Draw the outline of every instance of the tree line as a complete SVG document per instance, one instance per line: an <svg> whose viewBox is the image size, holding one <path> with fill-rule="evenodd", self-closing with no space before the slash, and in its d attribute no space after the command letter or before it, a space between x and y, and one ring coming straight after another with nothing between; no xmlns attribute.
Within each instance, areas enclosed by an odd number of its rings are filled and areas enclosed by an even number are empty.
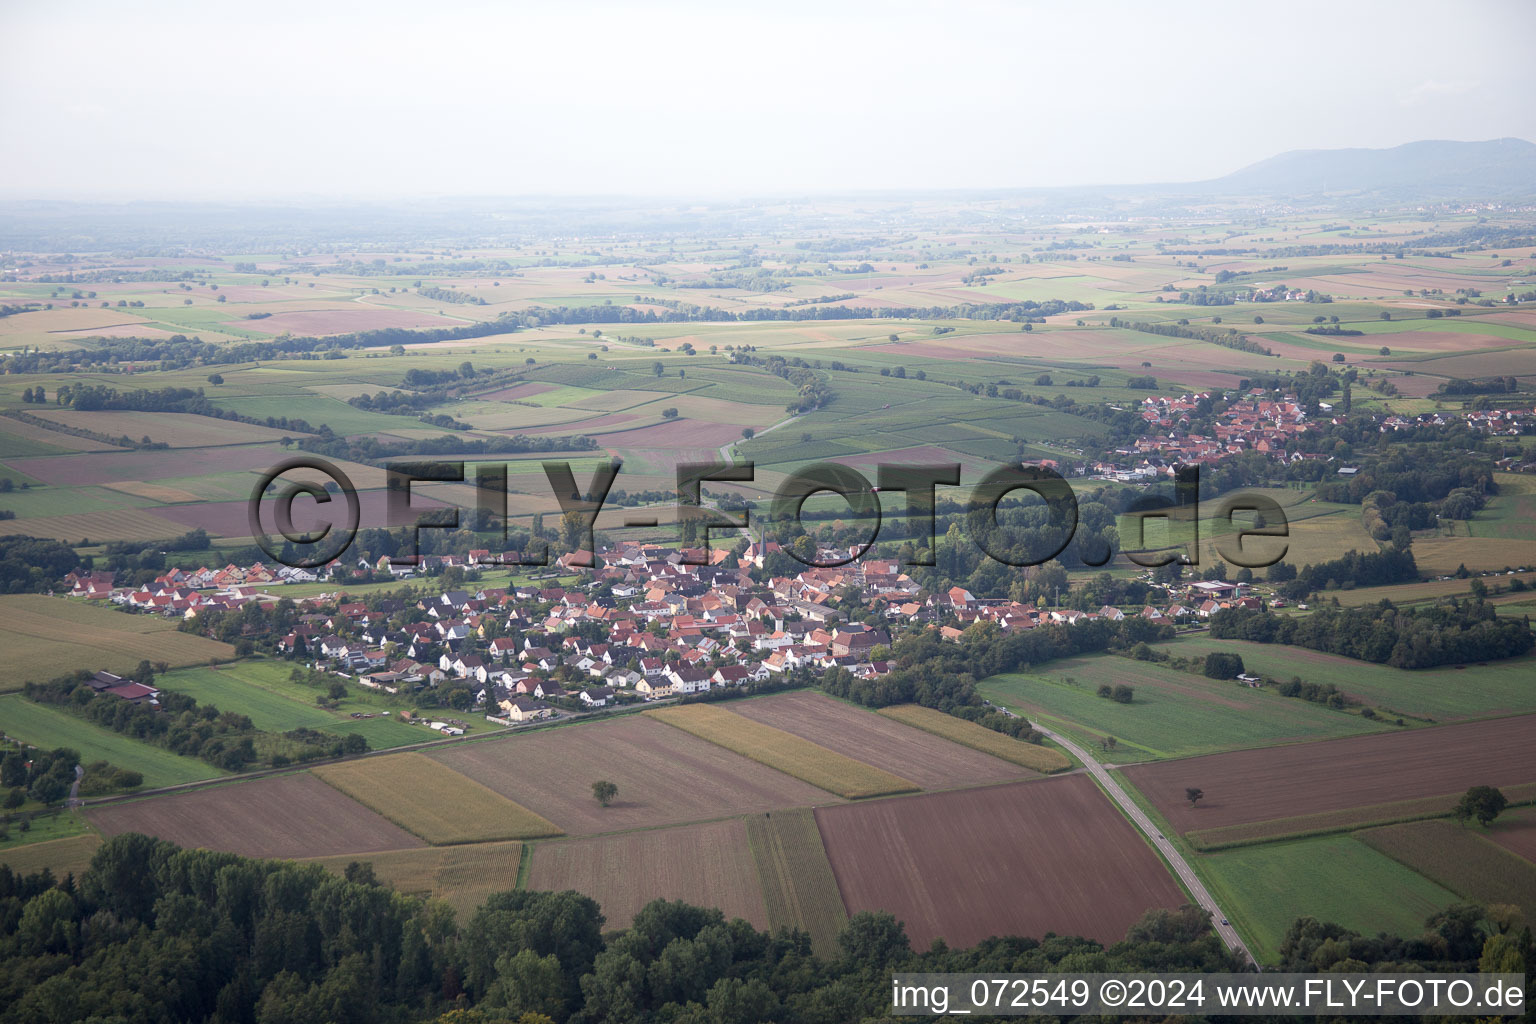
<svg viewBox="0 0 1536 1024"><path fill-rule="evenodd" d="M264 762L274 767L367 751L366 739L355 733L344 737L303 729L275 735L256 729L248 715L220 711L214 704L201 705L188 695L163 690L158 694L159 706L136 703L94 690L88 683L92 673L83 669L42 683L30 682L23 689L28 699L55 707L103 727L183 756L195 757L226 770L238 772ZM148 685L155 676L147 660L134 674L134 680Z"/></svg>
<svg viewBox="0 0 1536 1024"><path fill-rule="evenodd" d="M1266 610L1226 609L1210 617L1211 637L1295 645L1355 659L1407 669L1512 658L1527 654L1536 642L1527 619L1500 618L1494 606L1481 600L1453 601L1427 608L1400 608L1385 599L1377 605L1353 608L1324 607L1305 617L1282 616Z"/></svg>
<svg viewBox="0 0 1536 1024"><path fill-rule="evenodd" d="M498 891L462 920L445 904L401 895L379 884L371 864L354 861L340 876L313 865L191 850L129 832L106 841L80 878L0 871L0 1023L130 1020L144 1024L371 1024L382 1021L412 1024L835 1024L888 1017L892 972L1029 973L1078 972L1237 972L1243 967L1210 929L1208 913L1194 906L1150 911L1113 945L1067 935L990 937L969 949L913 949L902 924L886 913L853 914L829 955L818 956L801 930L761 931L717 911L659 899L642 908L627 928L604 934L605 919L595 901L574 892ZM1280 949L1284 969L1308 973L1332 968L1522 972L1532 951L1531 931L1503 912L1458 903L1429 917L1420 935L1365 937L1335 924L1302 917L1291 926Z"/></svg>

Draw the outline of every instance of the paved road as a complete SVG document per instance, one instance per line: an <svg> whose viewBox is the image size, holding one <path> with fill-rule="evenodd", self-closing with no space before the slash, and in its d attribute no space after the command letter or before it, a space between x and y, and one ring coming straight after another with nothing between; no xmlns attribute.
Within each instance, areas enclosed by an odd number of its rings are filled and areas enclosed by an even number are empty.
<svg viewBox="0 0 1536 1024"><path fill-rule="evenodd" d="M1162 854L1200 906L1211 913L1213 926L1229 948L1239 953L1250 963L1255 962L1252 953L1232 926L1222 923L1227 917L1188 863L1170 841L1163 837L1158 829L1112 775L1082 747L1031 719L1031 725L1062 746L1079 759L1110 796Z"/></svg>

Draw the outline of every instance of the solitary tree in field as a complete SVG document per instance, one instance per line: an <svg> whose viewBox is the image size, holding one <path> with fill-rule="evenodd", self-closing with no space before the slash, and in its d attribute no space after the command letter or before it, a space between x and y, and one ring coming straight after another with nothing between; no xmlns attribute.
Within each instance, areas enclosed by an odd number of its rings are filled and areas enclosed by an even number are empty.
<svg viewBox="0 0 1536 1024"><path fill-rule="evenodd" d="M747 427L741 431L743 439L752 439L755 433L753 428Z"/></svg>
<svg viewBox="0 0 1536 1024"><path fill-rule="evenodd" d="M612 781L600 780L592 783L592 791L595 798L603 808L609 806L618 793L618 787Z"/></svg>
<svg viewBox="0 0 1536 1024"><path fill-rule="evenodd" d="M1454 810L1454 815L1458 821L1464 824L1471 818L1476 818L1485 828L1507 807L1507 799L1498 788L1486 786L1473 786L1466 792Z"/></svg>
<svg viewBox="0 0 1536 1024"><path fill-rule="evenodd" d="M1186 798L1190 802L1192 807L1197 805L1198 801L1203 798L1204 794L1202 789L1194 787L1189 787L1185 789Z"/></svg>

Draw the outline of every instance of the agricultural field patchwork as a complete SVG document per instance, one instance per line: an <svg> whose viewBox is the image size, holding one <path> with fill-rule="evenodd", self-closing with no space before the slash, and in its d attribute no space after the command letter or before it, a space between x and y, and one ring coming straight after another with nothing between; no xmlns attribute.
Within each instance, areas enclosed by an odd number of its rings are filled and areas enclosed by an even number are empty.
<svg viewBox="0 0 1536 1024"><path fill-rule="evenodd" d="M370 864L377 878L401 893L443 900L454 908L461 922L466 921L491 893L515 889L524 848L520 842L487 842L452 846L381 851L357 855L345 854L305 859L338 874L343 874L352 862Z"/></svg>
<svg viewBox="0 0 1536 1024"><path fill-rule="evenodd" d="M1284 682L1298 675L1304 682L1335 685L1344 693L1386 713L1426 716L1440 722L1536 711L1536 656L1424 669L1404 670L1287 645L1274 645L1186 636L1162 647L1172 655L1202 657L1211 651L1230 651L1242 657L1246 671Z"/></svg>
<svg viewBox="0 0 1536 1024"><path fill-rule="evenodd" d="M643 715L632 715L613 720L561 727L434 750L428 756L545 817L572 835L652 827L825 802L835 799L821 789ZM592 793L592 782L613 781L620 791L608 807L599 806Z"/></svg>
<svg viewBox="0 0 1536 1024"><path fill-rule="evenodd" d="M1148 909L1180 906L1186 898L1158 857L1087 776L1075 776L817 809L816 818L848 912L885 909L902 920L916 950L941 937L954 946L968 946L992 934L1042 935L1048 931L1116 942ZM1071 822L1071 828L1045 826L1049 822Z"/></svg>
<svg viewBox="0 0 1536 1024"><path fill-rule="evenodd" d="M1369 822L1372 808L1394 802L1443 797L1447 812L1461 793L1474 784L1511 787L1536 781L1536 716L1519 716L1467 723L1210 755L1127 767L1124 774L1180 832L1203 831L1328 812L1358 810ZM1206 795L1193 807L1185 797L1186 788L1200 788Z"/></svg>
<svg viewBox="0 0 1536 1024"><path fill-rule="evenodd" d="M879 715L813 691L798 691L731 703L729 711L841 753L858 761L906 779L924 789L938 789L1021 777L1016 763L942 738L931 731L917 730L895 718Z"/></svg>
<svg viewBox="0 0 1536 1024"><path fill-rule="evenodd" d="M131 672L141 660L163 661L176 666L233 658L232 646L194 634L178 632L175 621L156 616L127 614L112 609L37 595L0 595L0 644L7 656L0 670L0 691L18 690L28 681L42 682L66 672L81 669Z"/></svg>
<svg viewBox="0 0 1536 1024"><path fill-rule="evenodd" d="M1468 900L1484 904L1510 904L1519 908L1528 921L1536 911L1536 864L1491 841L1477 825L1464 826L1445 819L1394 825L1362 832L1360 838L1369 845Z"/></svg>
<svg viewBox="0 0 1536 1024"><path fill-rule="evenodd" d="M989 699L1063 731L1100 750L1111 736L1117 741L1108 759L1116 762L1185 756L1216 751L1382 731L1390 726L1307 702L1119 656L1103 654L1055 660L1033 673L1005 673L980 682L977 690ZM1099 686L1130 685L1134 693L1129 704L1098 696Z"/></svg>
<svg viewBox="0 0 1536 1024"><path fill-rule="evenodd" d="M423 846L423 841L308 773L296 773L191 790L185 793L91 806L84 812L89 823L106 836L139 831L189 848L206 848L256 857L298 858L332 854L356 854Z"/></svg>
<svg viewBox="0 0 1536 1024"><path fill-rule="evenodd" d="M854 799L914 791L920 787L908 780L752 718L707 704L691 704L649 711L645 714L686 732L802 780L837 796Z"/></svg>
<svg viewBox="0 0 1536 1024"><path fill-rule="evenodd" d="M561 830L546 819L436 761L417 753L400 753L377 758L346 761L312 769L318 778L430 843L440 845L497 840L526 839L559 835Z"/></svg>
<svg viewBox="0 0 1536 1024"><path fill-rule="evenodd" d="M746 817L747 839L763 890L765 909L770 929L799 928L811 934L814 949L825 955L836 949L836 937L848 920L812 808L797 808Z"/></svg>
<svg viewBox="0 0 1536 1024"><path fill-rule="evenodd" d="M743 918L759 929L768 928L769 918L757 872L749 848L745 821L738 819L541 843L535 847L527 887L542 890L574 889L599 901L609 929L626 928L638 910L654 899L680 899L695 905L719 907L728 918Z"/></svg>
<svg viewBox="0 0 1536 1024"><path fill-rule="evenodd" d="M1071 760L1061 751L1051 747L1025 742L949 714L915 704L903 704L880 709L879 713L908 725L1040 773L1057 772L1071 768Z"/></svg>
<svg viewBox="0 0 1536 1024"><path fill-rule="evenodd" d="M1278 963L1280 942L1297 916L1312 916L1371 936L1379 931L1408 936L1420 934L1428 917L1461 899L1458 895L1377 851L1356 836L1345 835L1267 844L1201 855L1196 864L1215 898L1249 942L1261 963Z"/></svg>

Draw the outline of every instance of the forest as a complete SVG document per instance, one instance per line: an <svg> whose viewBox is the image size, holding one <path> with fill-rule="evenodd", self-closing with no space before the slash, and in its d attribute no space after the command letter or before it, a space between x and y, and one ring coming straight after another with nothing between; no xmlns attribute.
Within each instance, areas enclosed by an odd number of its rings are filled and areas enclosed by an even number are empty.
<svg viewBox="0 0 1536 1024"><path fill-rule="evenodd" d="M1210 634L1214 638L1288 644L1405 669L1512 658L1528 653L1536 642L1527 619L1499 618L1495 606L1480 599L1460 601L1454 600L1428 608L1399 608L1386 599L1376 605L1354 608L1322 607L1304 617L1281 616L1268 611L1234 608L1221 611L1211 617Z"/></svg>

